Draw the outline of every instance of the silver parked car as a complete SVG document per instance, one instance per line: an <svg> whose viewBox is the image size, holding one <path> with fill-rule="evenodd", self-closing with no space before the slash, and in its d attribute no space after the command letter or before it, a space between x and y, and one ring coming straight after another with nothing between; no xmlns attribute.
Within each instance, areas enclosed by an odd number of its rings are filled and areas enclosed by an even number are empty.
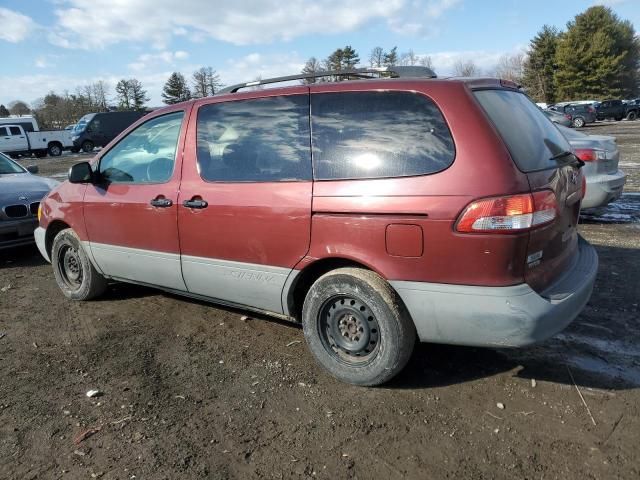
<svg viewBox="0 0 640 480"><path fill-rule="evenodd" d="M21 166L4 154L0 153L0 250L34 242L34 231L38 224L37 215L40 201L51 189L59 184L56 180L37 176L32 174L38 172L38 166L31 166L26 169Z"/></svg>
<svg viewBox="0 0 640 480"><path fill-rule="evenodd" d="M582 203L582 209L602 207L619 198L622 193L626 178L625 173L618 169L619 151L614 137L598 135L589 135L558 125L557 126L570 143L577 157L585 162L583 169L586 180L586 193Z"/></svg>

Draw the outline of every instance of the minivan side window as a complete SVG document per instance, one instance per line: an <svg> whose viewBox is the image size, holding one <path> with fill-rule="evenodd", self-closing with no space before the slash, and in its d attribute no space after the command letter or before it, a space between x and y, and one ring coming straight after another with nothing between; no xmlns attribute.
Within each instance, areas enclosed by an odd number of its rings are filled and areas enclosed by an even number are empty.
<svg viewBox="0 0 640 480"><path fill-rule="evenodd" d="M184 113L180 111L153 118L140 125L121 140L101 158L99 168L102 178L109 182L116 183L162 183L168 181L173 173L176 150Z"/></svg>
<svg viewBox="0 0 640 480"><path fill-rule="evenodd" d="M197 117L197 164L200 175L204 180L214 182L269 182L311 180L311 162L309 120L309 95L290 95L210 104L200 107Z"/></svg>
<svg viewBox="0 0 640 480"><path fill-rule="evenodd" d="M410 92L342 92L313 94L311 98L312 145L314 162L314 178L320 180L351 179L395 177L431 174L444 170L452 164L455 156L455 148L451 134L439 109L428 97Z"/></svg>

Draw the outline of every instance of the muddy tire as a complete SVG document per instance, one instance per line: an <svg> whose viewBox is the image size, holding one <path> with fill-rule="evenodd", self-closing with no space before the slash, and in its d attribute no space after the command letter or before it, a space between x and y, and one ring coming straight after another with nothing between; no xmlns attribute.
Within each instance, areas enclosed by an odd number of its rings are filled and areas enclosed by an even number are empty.
<svg viewBox="0 0 640 480"><path fill-rule="evenodd" d="M360 268L341 268L322 275L311 287L303 304L302 320L305 339L316 360L337 379L354 385L373 386L387 382L402 370L410 358L416 341L415 327L401 299L388 283L376 273Z"/></svg>
<svg viewBox="0 0 640 480"><path fill-rule="evenodd" d="M92 265L77 235L70 229L65 229L58 233L53 242L51 257L54 274L57 284L67 298L74 300L89 300L99 296L105 291L107 284L106 280Z"/></svg>

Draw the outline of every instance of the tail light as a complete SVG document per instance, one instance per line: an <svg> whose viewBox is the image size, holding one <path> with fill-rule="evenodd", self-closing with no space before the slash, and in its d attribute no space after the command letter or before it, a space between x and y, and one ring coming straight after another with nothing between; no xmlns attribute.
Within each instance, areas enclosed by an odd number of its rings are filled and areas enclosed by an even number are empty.
<svg viewBox="0 0 640 480"><path fill-rule="evenodd" d="M579 148L574 150L575 155L581 160L585 162L590 162L598 160L602 160L606 159L606 151L602 150L591 149L585 148Z"/></svg>
<svg viewBox="0 0 640 480"><path fill-rule="evenodd" d="M550 189L529 194L524 194L487 198L474 201L461 214L455 228L458 232L467 233L516 233L524 231L550 223L556 218L558 209L555 195Z"/></svg>
<svg viewBox="0 0 640 480"><path fill-rule="evenodd" d="M565 114L564 117L569 120L573 120L572 119L571 115L567 114Z"/></svg>
<svg viewBox="0 0 640 480"><path fill-rule="evenodd" d="M588 110L590 113L594 113L595 111L596 110L592 107L590 106L589 105Z"/></svg>

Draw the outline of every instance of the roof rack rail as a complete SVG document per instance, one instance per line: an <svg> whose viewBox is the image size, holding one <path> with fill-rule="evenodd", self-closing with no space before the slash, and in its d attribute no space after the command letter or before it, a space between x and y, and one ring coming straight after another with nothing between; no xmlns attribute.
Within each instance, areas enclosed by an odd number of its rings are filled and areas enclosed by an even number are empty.
<svg viewBox="0 0 640 480"><path fill-rule="evenodd" d="M298 80L343 76L360 78L361 79L380 78L386 76L392 78L438 78L433 70L427 67L417 66L395 66L393 67L384 67L362 68L346 70L332 71L321 71L313 73L276 77L232 85L216 92L216 95L238 92L240 89L254 87L262 85ZM371 75L379 75L377 78Z"/></svg>

